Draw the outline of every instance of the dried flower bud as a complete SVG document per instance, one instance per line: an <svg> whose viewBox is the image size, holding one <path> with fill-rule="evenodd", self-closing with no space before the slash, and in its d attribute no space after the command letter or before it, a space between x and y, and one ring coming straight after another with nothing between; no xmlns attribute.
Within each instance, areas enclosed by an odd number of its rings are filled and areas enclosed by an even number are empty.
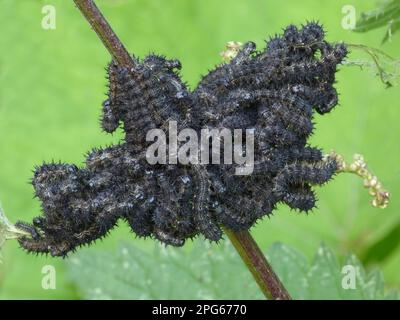
<svg viewBox="0 0 400 320"><path fill-rule="evenodd" d="M390 198L390 193L384 189L378 178L369 171L367 164L365 161L363 156L359 154L355 154L353 157L354 162L350 164L346 163L343 157L334 151L330 151L332 152L328 155L327 155L325 159L333 159L337 162L338 166L338 172L344 172L353 173L357 175L363 179L363 183L364 187L369 189L369 194L375 198L371 202L372 206L380 208L386 208L389 202Z"/></svg>

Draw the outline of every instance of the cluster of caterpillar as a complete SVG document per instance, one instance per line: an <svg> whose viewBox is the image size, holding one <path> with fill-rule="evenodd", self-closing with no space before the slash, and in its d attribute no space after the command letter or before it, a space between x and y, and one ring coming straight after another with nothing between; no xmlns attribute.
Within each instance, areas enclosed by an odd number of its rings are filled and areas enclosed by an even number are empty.
<svg viewBox="0 0 400 320"><path fill-rule="evenodd" d="M321 151L308 145L307 141L314 128L313 120L314 111L320 114L328 113L338 102L334 85L337 68L347 54L346 45L326 43L323 27L312 21L299 29L293 25L287 26L282 35L271 38L263 50L257 51L254 43L248 41L229 63L219 65L205 76L194 90L190 91L179 75L180 62L153 54L142 60L135 58L135 69L128 69L113 62L108 65L109 95L103 106L102 127L108 134L121 127L125 134L124 142L102 149L95 149L88 153L85 166L81 168L67 164L47 164L37 167L32 181L35 193L42 203L43 215L33 219L32 225L21 222L17 226L33 235L19 239L21 246L29 252L49 253L54 256L62 256L82 245L88 244L106 235L120 219L127 221L134 233L141 237L153 237L166 244L182 246L186 240L201 234L210 240L217 241L222 238L221 225L237 231L249 229L259 218L272 213L277 203L282 202L294 209L306 212L314 208L316 199L311 186L324 184L336 173L337 165L334 160L323 161ZM207 165L159 164L151 165L146 161L145 152L148 145L145 138L149 129L165 128L169 120L177 121L179 128L189 127L198 131L204 128L253 129L255 133L254 174L240 177L234 174L235 164Z"/></svg>

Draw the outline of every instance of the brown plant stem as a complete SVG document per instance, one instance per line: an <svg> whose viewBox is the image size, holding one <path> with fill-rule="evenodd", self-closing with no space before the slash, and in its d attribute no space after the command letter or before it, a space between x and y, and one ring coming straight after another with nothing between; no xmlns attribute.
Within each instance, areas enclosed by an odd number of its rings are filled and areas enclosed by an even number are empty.
<svg viewBox="0 0 400 320"><path fill-rule="evenodd" d="M115 61L122 66L128 67L131 69L135 68L135 62L129 54L122 43L114 32L111 27L98 8L93 0L74 0L75 4L90 24L109 52Z"/></svg>
<svg viewBox="0 0 400 320"><path fill-rule="evenodd" d="M256 281L264 295L269 299L284 300L291 300L291 297L275 273L249 231L235 232L224 227L224 231L230 240Z"/></svg>
<svg viewBox="0 0 400 320"><path fill-rule="evenodd" d="M231 241L233 245L252 274L255 280L266 297L270 299L276 299L287 300L291 299L288 293L267 261L264 255L248 231L238 232L234 232L225 228L225 232ZM75 4L89 22L113 58L122 66L126 66L132 69L135 67L135 63L108 23L95 4L93 0L74 0Z"/></svg>

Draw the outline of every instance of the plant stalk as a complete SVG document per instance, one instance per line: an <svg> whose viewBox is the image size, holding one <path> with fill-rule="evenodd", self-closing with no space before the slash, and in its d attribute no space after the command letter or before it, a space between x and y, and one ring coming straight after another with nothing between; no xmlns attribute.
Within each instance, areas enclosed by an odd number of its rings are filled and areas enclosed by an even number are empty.
<svg viewBox="0 0 400 320"><path fill-rule="evenodd" d="M291 300L291 297L274 271L252 236L249 231L235 232L229 229L225 228L223 229L251 273L263 293L268 299L281 300Z"/></svg>
<svg viewBox="0 0 400 320"><path fill-rule="evenodd" d="M225 228L225 232L228 236L239 254L261 289L265 296L269 299L276 299L287 300L291 299L288 293L271 267L250 233L248 231L236 232ZM118 64L134 69L136 64L96 5L93 0L74 0L76 5L90 24L114 59Z"/></svg>
<svg viewBox="0 0 400 320"><path fill-rule="evenodd" d="M100 11L93 0L74 0L75 4L84 16L103 43L113 58L119 65L129 67L127 68L134 69L136 64L130 55L109 24Z"/></svg>

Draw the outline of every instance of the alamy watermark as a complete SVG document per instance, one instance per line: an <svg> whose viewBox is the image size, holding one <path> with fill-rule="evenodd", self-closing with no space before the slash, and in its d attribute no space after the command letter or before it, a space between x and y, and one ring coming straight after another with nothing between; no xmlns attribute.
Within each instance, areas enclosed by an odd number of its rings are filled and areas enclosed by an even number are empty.
<svg viewBox="0 0 400 320"><path fill-rule="evenodd" d="M253 172L254 166L254 141L255 129L246 129L244 133L242 129L237 129L231 130L226 128L212 129L202 129L199 136L196 130L190 128L186 128L178 132L177 121L169 121L168 126L168 138L164 131L160 129L153 129L148 131L146 137L146 141L153 142L147 149L146 154L146 158L149 164L199 164L203 165L210 164L221 164L221 148L223 151L223 164L234 164L238 165L235 169L235 175L249 175Z"/></svg>
<svg viewBox="0 0 400 320"><path fill-rule="evenodd" d="M44 7L43 5L41 12L44 16L42 17L41 24L42 28L46 30L55 30L56 28L56 10L55 6L51 5L45 5Z"/></svg>
<svg viewBox="0 0 400 320"><path fill-rule="evenodd" d="M352 289L352 290L356 289L357 270L355 266L351 265L346 265L342 268L341 272L343 275L341 285L343 289L347 290Z"/></svg>
<svg viewBox="0 0 400 320"><path fill-rule="evenodd" d="M45 290L55 290L56 288L56 270L54 266L52 265L45 265L44 267L43 265L41 272L43 275L41 283L42 288Z"/></svg>
<svg viewBox="0 0 400 320"><path fill-rule="evenodd" d="M343 29L347 30L351 30L355 29L356 25L356 10L354 6L352 5L344 5L342 8L342 14L344 14L344 15L341 21L341 25Z"/></svg>

